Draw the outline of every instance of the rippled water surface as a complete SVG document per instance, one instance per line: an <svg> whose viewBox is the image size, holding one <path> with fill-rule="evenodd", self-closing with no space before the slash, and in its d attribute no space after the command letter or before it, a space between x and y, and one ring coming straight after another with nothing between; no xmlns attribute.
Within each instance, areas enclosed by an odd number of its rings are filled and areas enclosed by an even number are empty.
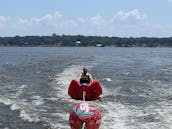
<svg viewBox="0 0 172 129"><path fill-rule="evenodd" d="M38 47L34 48L24 47L0 47L0 128L5 129L44 129L48 128L57 129L70 129L68 122L70 112L74 105L81 102L81 101L71 99L67 93L68 87L71 80L76 78L81 71L83 66L87 66L95 79L99 80L102 85L103 91L103 95L100 99L88 102L98 106L102 115L102 122L101 129L172 129L172 63L172 48L94 48L90 47L86 48L54 48Z"/></svg>

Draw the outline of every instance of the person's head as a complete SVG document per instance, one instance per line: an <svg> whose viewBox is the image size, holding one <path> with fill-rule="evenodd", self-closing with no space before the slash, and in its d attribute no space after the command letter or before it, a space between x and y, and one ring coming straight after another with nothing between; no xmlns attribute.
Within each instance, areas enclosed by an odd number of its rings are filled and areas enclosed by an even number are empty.
<svg viewBox="0 0 172 129"><path fill-rule="evenodd" d="M83 67L83 73L86 74L88 70L86 67Z"/></svg>

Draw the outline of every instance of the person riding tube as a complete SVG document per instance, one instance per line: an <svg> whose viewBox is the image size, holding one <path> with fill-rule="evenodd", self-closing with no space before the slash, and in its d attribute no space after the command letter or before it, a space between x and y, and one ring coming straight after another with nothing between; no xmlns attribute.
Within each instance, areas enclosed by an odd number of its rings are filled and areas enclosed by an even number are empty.
<svg viewBox="0 0 172 129"><path fill-rule="evenodd" d="M81 84L85 83L89 83L93 81L92 75L88 73L88 69L85 67L83 67L83 72L78 76L80 77L78 77Z"/></svg>

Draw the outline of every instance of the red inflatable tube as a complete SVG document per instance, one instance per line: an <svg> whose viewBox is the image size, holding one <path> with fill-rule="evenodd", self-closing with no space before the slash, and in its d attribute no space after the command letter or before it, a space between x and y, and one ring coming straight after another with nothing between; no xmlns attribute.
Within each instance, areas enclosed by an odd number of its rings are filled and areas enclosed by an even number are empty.
<svg viewBox="0 0 172 129"><path fill-rule="evenodd" d="M85 100L93 100L98 98L102 93L102 89L100 83L98 81L94 81L88 84L79 84L81 83L77 80L72 80L69 87L68 92L69 96L75 99L79 100L83 100L83 92L85 92Z"/></svg>
<svg viewBox="0 0 172 129"><path fill-rule="evenodd" d="M72 110L70 114L69 121L69 122L71 129L99 129L99 128L101 124L101 115L99 110L95 105L85 104L87 103L83 103L81 104L77 104Z"/></svg>

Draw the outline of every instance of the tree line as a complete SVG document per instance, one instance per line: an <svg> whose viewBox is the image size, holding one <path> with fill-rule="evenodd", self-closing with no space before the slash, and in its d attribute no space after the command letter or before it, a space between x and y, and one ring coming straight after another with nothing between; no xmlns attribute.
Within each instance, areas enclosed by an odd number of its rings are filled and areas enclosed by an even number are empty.
<svg viewBox="0 0 172 129"><path fill-rule="evenodd" d="M50 36L26 36L4 37L0 37L0 46L56 46L58 47L63 46L67 46L71 47L76 46L81 46L85 47L90 46L102 46L125 47L172 47L172 37L166 38L146 37L141 37L137 38L131 37L125 38L121 37L117 37L97 36L89 36L77 35L73 36L69 35L59 35L53 34Z"/></svg>

